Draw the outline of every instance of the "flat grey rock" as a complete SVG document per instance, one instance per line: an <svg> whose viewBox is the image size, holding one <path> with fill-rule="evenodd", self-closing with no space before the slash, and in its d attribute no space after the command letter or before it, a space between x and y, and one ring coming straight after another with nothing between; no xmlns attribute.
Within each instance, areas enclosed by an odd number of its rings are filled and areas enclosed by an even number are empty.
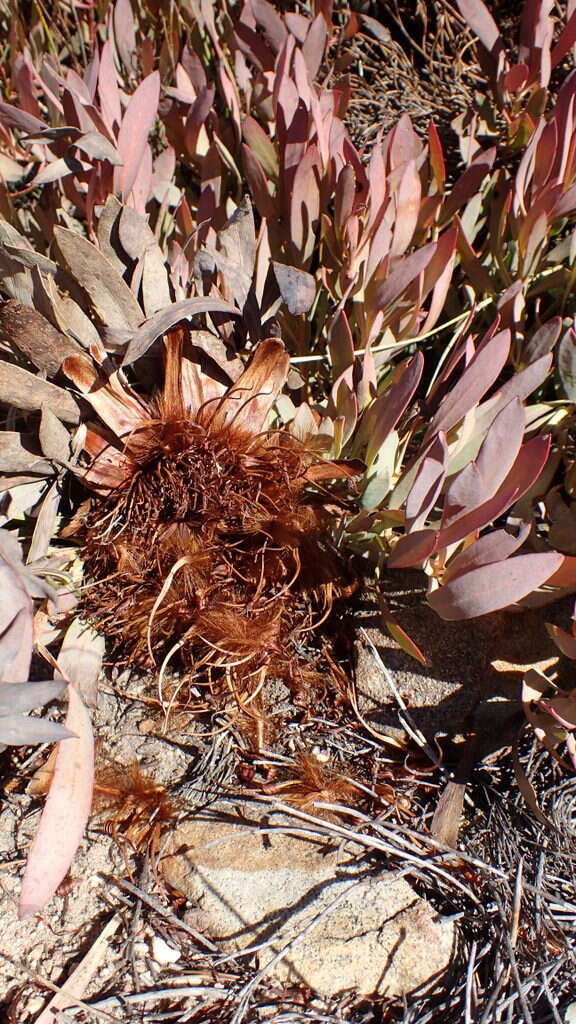
<svg viewBox="0 0 576 1024"><path fill-rule="evenodd" d="M269 965L268 978L304 984L324 998L352 990L361 994L395 996L408 993L439 975L448 966L454 943L454 924L439 920L433 908L418 896L405 879L392 872L378 871L330 844L299 838L284 832L262 831L239 821L198 819L182 826L174 836L173 854L162 862L163 873L169 882L198 906L198 919L212 939L218 940L225 950L236 951L265 944L256 954L259 968Z"/></svg>

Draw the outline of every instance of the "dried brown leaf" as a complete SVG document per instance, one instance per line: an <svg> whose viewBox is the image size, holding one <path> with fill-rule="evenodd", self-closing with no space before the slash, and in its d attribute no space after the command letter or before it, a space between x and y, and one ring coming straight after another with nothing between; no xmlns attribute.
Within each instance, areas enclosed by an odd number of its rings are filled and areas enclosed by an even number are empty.
<svg viewBox="0 0 576 1024"><path fill-rule="evenodd" d="M15 348L24 354L35 367L51 377L56 375L65 357L79 352L78 346L58 330L40 313L11 299L0 305L0 340L13 349Z"/></svg>
<svg viewBox="0 0 576 1024"><path fill-rule="evenodd" d="M78 423L80 418L80 411L77 402L71 393L55 385L43 380L26 370L5 362L0 362L0 400L21 410L32 411L40 410L45 407L51 410L58 418L67 423Z"/></svg>

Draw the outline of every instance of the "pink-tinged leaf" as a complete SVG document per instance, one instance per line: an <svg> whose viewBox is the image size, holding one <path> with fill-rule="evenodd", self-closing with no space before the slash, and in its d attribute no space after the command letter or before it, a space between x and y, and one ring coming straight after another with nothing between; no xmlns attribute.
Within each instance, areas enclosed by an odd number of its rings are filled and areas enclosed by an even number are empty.
<svg viewBox="0 0 576 1024"><path fill-rule="evenodd" d="M476 34L483 45L495 58L503 48L503 44L497 24L482 0L457 0L457 5L462 16L472 31Z"/></svg>
<svg viewBox="0 0 576 1024"><path fill-rule="evenodd" d="M341 237L352 212L356 195L356 181L353 167L350 165L346 165L341 170L338 176L335 195L334 206L334 221L336 230Z"/></svg>
<svg viewBox="0 0 576 1024"><path fill-rule="evenodd" d="M431 287L433 290L428 313L421 329L422 333L426 333L434 326L443 310L451 281L455 261L458 232L456 226L441 234L436 243L436 249L432 258L423 275L422 293L425 297Z"/></svg>
<svg viewBox="0 0 576 1024"><path fill-rule="evenodd" d="M312 89L309 80L307 68L301 50L295 49L293 61L293 77L300 101L305 107L307 111L310 111L311 105Z"/></svg>
<svg viewBox="0 0 576 1024"><path fill-rule="evenodd" d="M378 141L373 147L368 165L369 197L370 199L368 224L371 228L377 218L381 214L387 195L387 181L386 168L381 145Z"/></svg>
<svg viewBox="0 0 576 1024"><path fill-rule="evenodd" d="M441 430L446 432L456 425L479 401L486 392L494 383L506 363L510 348L510 331L506 330L497 333L483 346L478 350L452 389L441 402L427 432L427 438Z"/></svg>
<svg viewBox="0 0 576 1024"><path fill-rule="evenodd" d="M477 426L482 428L488 423L492 421L497 413L514 398L525 399L542 384L549 374L552 363L552 355L548 354L536 360L523 370L515 374L488 400L478 408Z"/></svg>
<svg viewBox="0 0 576 1024"><path fill-rule="evenodd" d="M127 71L134 71L136 52L136 36L134 16L130 0L115 0L113 11L113 18L114 38L121 61Z"/></svg>
<svg viewBox="0 0 576 1024"><path fill-rule="evenodd" d="M448 568L444 575L444 583L465 572L483 565L504 561L520 548L530 533L530 524L522 524L517 535L509 533L505 530L495 530L483 536L450 561Z"/></svg>
<svg viewBox="0 0 576 1024"><path fill-rule="evenodd" d="M442 210L441 217L442 222L449 221L458 210L481 191L482 183L493 167L497 152L496 148L492 147L476 156L470 165L458 179L446 197Z"/></svg>
<svg viewBox="0 0 576 1024"><path fill-rule="evenodd" d="M98 90L102 115L108 129L115 134L122 120L122 112L116 72L111 45L109 41L103 44L100 60L100 65L98 79Z"/></svg>
<svg viewBox="0 0 576 1024"><path fill-rule="evenodd" d="M74 735L59 744L52 782L37 832L30 849L23 879L19 910L20 919L36 914L48 902L67 873L83 834L91 810L94 774L94 739L89 715L74 685L68 688L69 705L65 726Z"/></svg>
<svg viewBox="0 0 576 1024"><path fill-rule="evenodd" d="M374 309L385 310L401 297L410 284L426 269L434 254L437 246L436 241L426 245L407 256L402 257L395 262L394 268L386 280L376 288L374 299Z"/></svg>
<svg viewBox="0 0 576 1024"><path fill-rule="evenodd" d="M396 213L391 253L394 257L404 254L411 242L418 220L422 193L420 177L417 169L415 160L411 160L407 163L399 184L396 200Z"/></svg>
<svg viewBox="0 0 576 1024"><path fill-rule="evenodd" d="M368 441L366 460L370 466L386 439L404 412L413 396L420 381L424 366L424 359L422 353L418 352L415 356L404 362L395 369L391 383L384 393L378 397L371 408L367 412L371 426L371 431Z"/></svg>
<svg viewBox="0 0 576 1024"><path fill-rule="evenodd" d="M442 523L442 527L446 528L463 514L480 506L493 497L512 469L519 452L525 428L525 416L523 407L518 399L514 399L495 418L481 446L476 460L470 463L455 477L446 493Z"/></svg>
<svg viewBox="0 0 576 1024"><path fill-rule="evenodd" d="M440 531L439 542L442 548L461 540L474 532L483 528L496 520L516 501L524 495L538 478L546 463L549 454L551 441L550 436L537 436L523 445L512 469L494 496L477 508L463 514L446 528Z"/></svg>
<svg viewBox="0 0 576 1024"><path fill-rule="evenodd" d="M445 476L448 459L448 451L444 434L440 433L434 441L420 465L413 484L407 498L405 508L407 532L414 532L424 526L427 516L433 508L440 493Z"/></svg>
<svg viewBox="0 0 576 1024"><path fill-rule="evenodd" d="M433 174L438 191L442 193L444 189L446 177L445 164L442 145L437 129L432 119L429 124L428 134L429 156Z"/></svg>
<svg viewBox="0 0 576 1024"><path fill-rule="evenodd" d="M187 117L184 131L185 143L188 153L194 156L196 153L200 131L204 124L213 105L215 93L215 86L211 84L203 88L198 94L195 100L190 107Z"/></svg>
<svg viewBox="0 0 576 1024"><path fill-rule="evenodd" d="M152 194L153 166L153 159L151 146L147 143L134 180L132 186L128 199L128 204L143 216L146 212L146 206Z"/></svg>
<svg viewBox="0 0 576 1024"><path fill-rule="evenodd" d="M562 317L555 317L538 328L525 344L522 353L522 362L529 365L553 350L558 340L562 327Z"/></svg>
<svg viewBox="0 0 576 1024"><path fill-rule="evenodd" d="M437 550L438 532L434 530L420 530L400 538L388 560L387 567L391 569L396 568L405 568L424 564L429 557Z"/></svg>
<svg viewBox="0 0 576 1024"><path fill-rule="evenodd" d="M312 275L300 269L282 264L275 261L271 261L276 279L282 298L291 314L300 315L308 313L313 304L316 293L316 281Z"/></svg>
<svg viewBox="0 0 576 1024"><path fill-rule="evenodd" d="M48 125L36 117L16 107L4 102L0 102L0 121L10 127L14 127L24 132L31 134L48 129Z"/></svg>
<svg viewBox="0 0 576 1024"><path fill-rule="evenodd" d="M405 164L411 160L418 160L422 153L423 146L414 129L409 114L403 114L388 136L388 142L387 153L390 171Z"/></svg>
<svg viewBox="0 0 576 1024"><path fill-rule="evenodd" d="M61 180L71 174L77 174L81 172L85 169L90 169L90 165L83 164L71 155L67 155L66 157L57 159L47 164L40 169L32 181L30 186L35 187Z"/></svg>
<svg viewBox="0 0 576 1024"><path fill-rule="evenodd" d="M115 169L114 178L114 189L122 193L124 200L129 196L144 155L149 136L157 116L160 91L160 77L156 70L141 82L130 99L118 135L117 147L124 166Z"/></svg>
<svg viewBox="0 0 576 1024"><path fill-rule="evenodd" d="M291 241L296 250L303 260L307 260L312 254L314 242L314 234L320 214L320 193L317 175L318 159L318 152L316 146L311 146L304 155L297 168L295 173L290 204L290 233Z"/></svg>
<svg viewBox="0 0 576 1024"><path fill-rule="evenodd" d="M572 660L576 660L576 636L568 633L552 623L546 623L546 628L548 633L560 651L564 655Z"/></svg>
<svg viewBox="0 0 576 1024"><path fill-rule="evenodd" d="M288 35L286 28L280 16L273 5L264 0L251 0L251 5L252 11L257 22L262 29L267 40L274 49L277 54L280 51L285 42Z"/></svg>
<svg viewBox="0 0 576 1024"><path fill-rule="evenodd" d="M321 14L318 14L312 23L309 29L305 40L302 46L302 52L307 68L310 81L314 82L320 68L324 55L328 38L328 34L325 21Z"/></svg>
<svg viewBox="0 0 576 1024"><path fill-rule="evenodd" d="M336 380L352 367L355 359L354 350L354 341L348 318L345 312L341 310L332 321L329 332L329 350L333 376Z"/></svg>
<svg viewBox="0 0 576 1024"><path fill-rule="evenodd" d="M427 598L429 604L443 619L452 621L478 617L509 606L524 598L547 581L563 562L563 556L557 553L520 555L502 562L488 564L469 571L429 594Z"/></svg>
<svg viewBox="0 0 576 1024"><path fill-rule="evenodd" d="M84 83L88 91L91 103L94 100L98 84L98 76L100 64L100 57L98 51L94 49L89 63L84 74Z"/></svg>
<svg viewBox="0 0 576 1024"><path fill-rule="evenodd" d="M562 61L576 43L576 8L570 15L566 24L562 30L551 53L551 65L553 69Z"/></svg>

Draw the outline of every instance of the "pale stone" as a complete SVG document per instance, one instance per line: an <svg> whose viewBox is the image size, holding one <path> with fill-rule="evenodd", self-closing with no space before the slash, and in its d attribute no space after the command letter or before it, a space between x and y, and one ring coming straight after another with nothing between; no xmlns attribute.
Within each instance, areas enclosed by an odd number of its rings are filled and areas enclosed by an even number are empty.
<svg viewBox="0 0 576 1024"><path fill-rule="evenodd" d="M326 843L298 838L282 832L265 832L238 822L196 819L177 830L172 848L176 852L164 860L161 867L170 884L186 894L199 907L207 924L207 934L229 952L266 944L257 954L259 968L267 965L291 940L296 940L279 962L270 967L269 978L305 984L321 996L329 997L344 991L392 996L409 993L441 973L450 961L455 936L453 923L439 920L432 907L417 896L407 881L391 872L375 872L372 867Z"/></svg>
<svg viewBox="0 0 576 1024"><path fill-rule="evenodd" d="M152 954L154 961L160 965L167 965L177 962L181 956L181 952L168 944L161 936L154 935L152 939Z"/></svg>

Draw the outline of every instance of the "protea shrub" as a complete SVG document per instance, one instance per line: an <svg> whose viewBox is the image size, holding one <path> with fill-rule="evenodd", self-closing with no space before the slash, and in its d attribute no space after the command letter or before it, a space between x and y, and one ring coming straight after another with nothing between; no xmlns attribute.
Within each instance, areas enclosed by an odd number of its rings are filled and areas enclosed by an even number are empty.
<svg viewBox="0 0 576 1024"><path fill-rule="evenodd" d="M85 459L81 477L94 494L81 522L86 575L99 585L88 589L85 605L94 623L107 635L115 656L146 667L160 666L160 680L171 662L191 671L195 683L209 682L214 692L228 689L242 699L260 687L269 671L298 690L310 675L310 660L301 658L305 636L328 617L334 599L349 583L329 534L328 524L349 510L346 498L326 489L325 481L353 477L362 469L357 463L329 461L317 455L295 431L270 425L271 413L288 375L289 359L281 341L271 338L257 344L247 366L233 382L222 366L202 356L186 323L168 330L163 339L164 386L148 398L140 397L117 370L108 375L85 355L67 357L62 369L97 410L102 422L79 428Z"/></svg>

